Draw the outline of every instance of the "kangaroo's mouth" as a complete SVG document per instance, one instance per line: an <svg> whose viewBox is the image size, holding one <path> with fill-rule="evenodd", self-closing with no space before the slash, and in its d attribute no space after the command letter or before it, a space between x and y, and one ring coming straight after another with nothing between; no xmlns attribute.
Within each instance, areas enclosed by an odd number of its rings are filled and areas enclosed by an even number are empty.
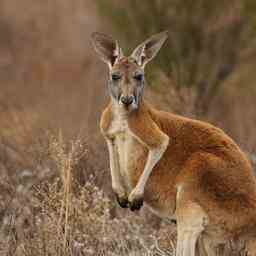
<svg viewBox="0 0 256 256"><path fill-rule="evenodd" d="M137 109L138 109L138 103L137 105L136 101L133 101L131 104L127 105L128 104L123 104L119 102L119 104L123 109L124 110L128 112L129 113Z"/></svg>
<svg viewBox="0 0 256 256"><path fill-rule="evenodd" d="M119 104L122 106L123 106L124 109L128 111L131 111L138 108L138 105L136 101L136 97L133 95L129 95L131 96L121 96L119 100Z"/></svg>

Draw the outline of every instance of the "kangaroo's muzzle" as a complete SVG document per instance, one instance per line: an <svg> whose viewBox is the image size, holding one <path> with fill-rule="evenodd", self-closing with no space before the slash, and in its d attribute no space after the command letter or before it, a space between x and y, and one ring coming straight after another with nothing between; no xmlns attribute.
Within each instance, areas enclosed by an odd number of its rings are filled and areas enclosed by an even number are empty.
<svg viewBox="0 0 256 256"><path fill-rule="evenodd" d="M134 102L135 98L133 95L131 96L121 96L120 100L123 105L128 106L132 104Z"/></svg>

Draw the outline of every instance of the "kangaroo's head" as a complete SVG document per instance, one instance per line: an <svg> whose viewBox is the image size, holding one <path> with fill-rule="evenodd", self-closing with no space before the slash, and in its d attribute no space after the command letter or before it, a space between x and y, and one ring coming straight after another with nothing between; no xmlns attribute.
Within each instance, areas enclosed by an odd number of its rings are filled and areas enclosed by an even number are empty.
<svg viewBox="0 0 256 256"><path fill-rule="evenodd" d="M144 85L144 69L146 64L155 57L167 38L167 31L152 36L137 47L129 57L124 56L118 42L111 37L101 33L96 32L92 34L92 40L95 50L103 61L108 65L109 69L108 89L112 100L127 110L131 111L137 109L139 106L142 98Z"/></svg>

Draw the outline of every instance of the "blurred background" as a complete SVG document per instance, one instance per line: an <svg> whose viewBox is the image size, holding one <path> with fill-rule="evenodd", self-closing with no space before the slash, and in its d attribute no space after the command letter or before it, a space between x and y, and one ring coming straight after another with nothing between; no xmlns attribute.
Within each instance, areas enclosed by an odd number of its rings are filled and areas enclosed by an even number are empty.
<svg viewBox="0 0 256 256"><path fill-rule="evenodd" d="M147 68L146 73L147 85L145 97L159 108L210 122L224 129L247 153L252 161L256 162L256 71L256 2L252 0L140 0L110 1L100 0L46 0L42 1L24 0L0 0L0 169L2 200L0 207L0 222L4 221L9 212L17 211L16 207L6 210L6 206L15 198L18 203L17 188L26 189L26 195L34 185L51 179L54 167L46 149L50 145L49 137L54 136L61 139L63 144L79 138L86 147L86 156L81 157L78 167L74 171L77 182L83 186L92 176L94 184L102 190L108 197L112 198L108 165L108 156L105 144L99 132L99 121L101 112L108 102L108 97L106 88L107 68L97 57L90 43L91 32L98 31L110 34L119 41L126 54L149 36L163 30L169 30L169 39L156 59ZM15 194L9 198L11 186ZM111 214L124 216L123 212L115 213Z"/></svg>

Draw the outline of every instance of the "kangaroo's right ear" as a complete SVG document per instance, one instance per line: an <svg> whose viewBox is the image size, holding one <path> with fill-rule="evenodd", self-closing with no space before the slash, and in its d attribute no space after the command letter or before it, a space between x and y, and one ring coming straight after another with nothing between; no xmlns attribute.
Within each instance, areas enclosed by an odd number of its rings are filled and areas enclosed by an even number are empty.
<svg viewBox="0 0 256 256"><path fill-rule="evenodd" d="M168 32L166 31L162 31L164 32L161 32L152 36L137 47L133 52L131 56L131 57L137 61L138 65L142 66L144 69L145 64L146 64L155 57L162 46L166 40L168 36Z"/></svg>
<svg viewBox="0 0 256 256"><path fill-rule="evenodd" d="M102 33L94 32L91 36L93 45L95 49L95 50L102 60L109 65L110 68L113 67L113 66L123 55L121 48L118 45L117 40L116 42L113 38Z"/></svg>

